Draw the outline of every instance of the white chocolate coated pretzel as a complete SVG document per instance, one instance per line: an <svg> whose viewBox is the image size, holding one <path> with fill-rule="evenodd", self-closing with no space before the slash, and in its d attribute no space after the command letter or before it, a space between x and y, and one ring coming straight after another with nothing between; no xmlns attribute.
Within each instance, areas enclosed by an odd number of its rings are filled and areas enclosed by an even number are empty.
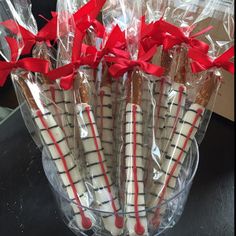
<svg viewBox="0 0 236 236"><path fill-rule="evenodd" d="M161 178L153 184L153 186L149 200L149 207L155 206L159 204L164 200L169 199L173 193L176 187L177 180L179 176L183 163L188 153L194 138L199 128L205 109L204 107L198 104L194 103L189 108L181 121L179 121L174 134L166 155L163 160L162 166L162 170L163 174ZM156 217L160 217L160 212L159 213ZM164 213L164 207L162 213Z"/></svg>
<svg viewBox="0 0 236 236"><path fill-rule="evenodd" d="M111 174L107 166L107 161L104 156L101 142L94 116L92 111L91 106L85 103L81 103L76 105L77 119L80 131L80 135L81 137L88 170L91 178L93 188L95 193L96 201L101 211L108 212L106 213L101 213L101 214L105 229L109 231L113 235L120 235L121 231L123 227L123 218L118 215L121 210L117 194L114 187L114 183L111 178Z"/></svg>
<svg viewBox="0 0 236 236"><path fill-rule="evenodd" d="M87 230L91 228L94 222L94 217L85 209L79 207L83 206L89 207L88 199L89 199L88 193L85 186L84 181L80 173L77 165L75 164L74 159L66 141L66 138L61 128L57 124L51 113L46 109L43 113L39 110L31 111L35 122L40 131L41 136L55 164L63 184L66 192L69 198L75 202L71 205L73 209L75 218L79 228L85 230Z"/></svg>
<svg viewBox="0 0 236 236"><path fill-rule="evenodd" d="M42 100L46 106L52 114L57 123L63 131L65 134L69 147L72 152L74 157L77 158L79 154L78 146L75 135L74 134L74 129L71 123L71 118L69 121L68 119L67 112L65 112L65 107L66 103L64 99L64 92L59 87L56 83L52 84L44 84L41 86L42 92Z"/></svg>
<svg viewBox="0 0 236 236"><path fill-rule="evenodd" d="M147 235L147 221L145 207L144 179L144 175L145 169L144 170L143 145L143 128L142 111L139 105L133 104L128 103L126 107L126 116L125 151L125 158L126 180L126 201L125 205L126 209L126 221L127 229L130 235Z"/></svg>
<svg viewBox="0 0 236 236"><path fill-rule="evenodd" d="M156 144L159 149L160 151L162 146L161 139L161 134L164 128L165 122L166 117L168 109L168 97L171 84L169 83L168 78L169 77L161 77L156 83L154 93L155 98L156 102L156 107L154 116L155 122L155 134Z"/></svg>
<svg viewBox="0 0 236 236"><path fill-rule="evenodd" d="M173 82L171 90L169 94L169 98L168 107L169 107L165 122L165 127L163 131L161 136L162 142L161 153L162 157L165 157L167 150L172 139L172 137L174 133L179 120L181 120L184 114L186 99L187 95L186 93L186 89L185 85L179 83Z"/></svg>
<svg viewBox="0 0 236 236"><path fill-rule="evenodd" d="M115 163L115 158L114 160L115 155L113 153L113 126L112 105L112 98L111 87L107 86L102 86L100 90L97 103L97 118L96 116L97 124L102 143L103 151L103 153L107 161L107 166L111 173L113 179L115 172L114 168L116 168Z"/></svg>

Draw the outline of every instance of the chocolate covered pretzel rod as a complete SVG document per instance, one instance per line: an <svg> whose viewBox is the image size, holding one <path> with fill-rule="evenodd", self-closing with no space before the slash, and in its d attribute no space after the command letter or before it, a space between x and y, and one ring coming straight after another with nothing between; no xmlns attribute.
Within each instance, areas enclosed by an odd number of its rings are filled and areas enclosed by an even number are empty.
<svg viewBox="0 0 236 236"><path fill-rule="evenodd" d="M96 84L97 68L94 68L94 69L87 66L84 66L79 69L83 72L84 71L87 76L87 81L89 82L90 90L90 94L93 95L94 100L96 97ZM96 44L95 41L95 37L93 29L89 28L84 38L83 39L84 43L89 46L94 46Z"/></svg>
<svg viewBox="0 0 236 236"><path fill-rule="evenodd" d="M113 180L115 180L115 171L116 165L114 165L115 163L115 156L113 152L113 124L112 103L112 95L111 80L108 74L108 69L106 65L104 63L103 67L102 78L100 90L98 96L97 107L96 112L97 110L97 125L102 143L103 151L105 157L107 161L107 166L111 173Z"/></svg>
<svg viewBox="0 0 236 236"><path fill-rule="evenodd" d="M42 74L38 74L37 77L39 81L38 82L38 87L39 85L42 92L41 94L41 98L47 108L51 113L59 126L62 129L65 134L69 147L75 157L77 158L79 153L77 144L75 141L74 129L68 121L66 112L65 111L65 103L63 94L63 90L61 90L58 84L54 82L49 80L46 76ZM50 66L50 70L52 69L52 65L49 53L50 53L50 51L45 43L37 43L34 48L33 51L33 57L38 58L44 59L48 61Z"/></svg>
<svg viewBox="0 0 236 236"><path fill-rule="evenodd" d="M88 193L85 187L84 181L80 174L78 166L75 164L74 159L66 141L64 133L58 125L49 110L45 108L40 110L28 86L22 77L18 77L17 83L18 83L20 87L31 110L31 113L35 123L40 133L42 139L49 152L58 172L58 174L63 184L65 191L71 201L72 199L74 203L71 204L74 212L74 216L79 228L83 230L87 230L91 228L93 224L93 216L87 210L82 208L82 206L89 206L88 200L89 198Z"/></svg>
<svg viewBox="0 0 236 236"><path fill-rule="evenodd" d="M73 35L68 35L68 37L62 37L58 42L58 47L57 54L58 52L57 61L57 67L59 67L65 65L69 63L71 59L71 51L68 52L68 50L72 48L71 44L73 40ZM74 101L73 92L70 88L70 90L63 90L63 94L64 104L66 115L69 126L73 129L74 129L75 123L74 104Z"/></svg>
<svg viewBox="0 0 236 236"><path fill-rule="evenodd" d="M78 88L79 92L79 96L76 97L77 102L76 107L77 119L79 127L80 132L80 136L82 140L83 148L88 170L91 178L92 184L95 194L96 201L99 206L99 210L103 211L108 213L101 213L102 219L105 229L109 231L113 235L120 235L121 231L123 227L123 218L118 215L121 209L118 198L117 194L114 187L114 182L112 181L111 174L107 166L107 161L104 155L101 140L98 131L93 112L91 106L89 105L88 82L83 76L85 75L81 73L77 75L80 76Z"/></svg>
<svg viewBox="0 0 236 236"><path fill-rule="evenodd" d="M173 136L172 140L162 164L162 168L163 174L161 178L154 184L152 194L152 199L149 206L154 206L161 203L162 201L170 198L175 189L177 180L183 163L188 153L194 138L198 130L207 105L212 95L216 88L217 79L216 79L214 74L210 73L197 94L195 101L189 108L186 112L182 120L179 121ZM153 218L153 224L159 224L160 220L160 214L163 214L165 210L163 207L161 213L158 208Z"/></svg>
<svg viewBox="0 0 236 236"><path fill-rule="evenodd" d="M146 162L150 161L148 160L150 156L153 141L152 143L153 121L152 123L153 117L153 92L155 83L153 79L152 78L148 78L143 81L142 96L142 101L143 121L143 142L144 140L143 146L143 150L144 166L146 166Z"/></svg>
<svg viewBox="0 0 236 236"><path fill-rule="evenodd" d="M165 157L166 153L179 120L181 120L184 114L186 98L187 96L187 89L185 85L186 81L186 71L187 55L187 50L179 48L180 52L178 52L177 57L175 60L177 67L174 78L174 82L172 84L168 100L168 112L166 116L165 125L165 127L162 133L161 138L162 142L161 151L161 157ZM179 61L176 63L176 60Z"/></svg>
<svg viewBox="0 0 236 236"><path fill-rule="evenodd" d="M166 116L168 111L168 99L169 91L171 87L170 79L169 78L169 74L171 66L172 59L169 54L170 53L163 50L162 52L161 59L161 66L166 69L165 70L164 75L158 80L156 82L154 90L154 94L156 102L155 122L155 133L156 145L159 150L159 155L161 154L160 152L162 145L161 139L161 135L163 131L165 123ZM159 161L161 164L161 159Z"/></svg>
<svg viewBox="0 0 236 236"><path fill-rule="evenodd" d="M112 79L112 107L113 127L113 137L114 143L113 148L113 152L117 157L117 164L119 164L119 159L121 160L121 157L119 158L119 155L121 155L122 138L120 137L123 137L122 131L124 130L123 126L124 126L125 103L123 96L125 93L125 87L121 78L119 80L117 79Z"/></svg>
<svg viewBox="0 0 236 236"><path fill-rule="evenodd" d="M126 106L125 141L125 158L126 180L126 200L125 204L126 212L126 222L127 228L129 235L147 235L147 221L145 207L144 178L144 171L145 173L143 154L143 115L141 107L142 95L142 78L139 71L134 71L132 75L131 86L131 97L129 102Z"/></svg>

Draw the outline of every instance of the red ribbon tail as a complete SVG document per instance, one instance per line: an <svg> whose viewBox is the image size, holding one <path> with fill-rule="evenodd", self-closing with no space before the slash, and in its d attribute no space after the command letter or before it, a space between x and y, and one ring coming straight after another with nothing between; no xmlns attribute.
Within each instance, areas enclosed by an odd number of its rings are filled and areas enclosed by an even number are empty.
<svg viewBox="0 0 236 236"><path fill-rule="evenodd" d="M224 64L223 67L223 68L232 74L234 74L235 70L234 67L234 63L230 62L228 62Z"/></svg>
<svg viewBox="0 0 236 236"><path fill-rule="evenodd" d="M75 72L74 66L73 64L70 64L63 66L53 70L47 73L47 77L51 80L55 80L61 78L61 77L68 78L73 76Z"/></svg>
<svg viewBox="0 0 236 236"><path fill-rule="evenodd" d="M192 72L194 73L198 73L205 70L207 69L202 66L200 65L202 64L198 64L200 63L193 61L195 62L193 62L190 64Z"/></svg>
<svg viewBox="0 0 236 236"><path fill-rule="evenodd" d="M110 66L109 71L110 75L115 78L118 78L122 76L128 71L128 67L125 65L118 64L114 64Z"/></svg>

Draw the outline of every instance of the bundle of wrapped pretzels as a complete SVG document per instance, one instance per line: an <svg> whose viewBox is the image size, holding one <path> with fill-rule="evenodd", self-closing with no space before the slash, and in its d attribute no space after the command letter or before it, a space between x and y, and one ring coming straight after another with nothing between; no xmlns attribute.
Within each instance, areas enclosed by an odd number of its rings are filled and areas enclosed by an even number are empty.
<svg viewBox="0 0 236 236"><path fill-rule="evenodd" d="M226 29L229 36L223 44L211 37L212 26L198 30L199 23L209 17L211 5L205 6L194 13L192 2L176 6L176 1L168 1L138 0L134 1L114 0L67 1L58 0L56 10L42 29L38 31L35 19L32 13L30 0L0 0L7 14L1 18L0 29L0 53L6 61L0 61L0 85L4 84L10 72L24 118L26 110L36 133L40 139L37 144L45 149L56 170L54 176L62 185L62 193L68 200L67 213L80 233L91 229L99 235L154 235L165 226L165 218L171 218L170 211L164 203L179 193L184 184L183 172L187 173L191 165L184 165L191 158L190 151L195 138L199 143L207 127L215 98L222 80L221 69L234 73L234 64L230 61L234 56L232 27ZM101 12L102 20L98 21L98 17ZM27 119L26 126L30 127Z"/></svg>

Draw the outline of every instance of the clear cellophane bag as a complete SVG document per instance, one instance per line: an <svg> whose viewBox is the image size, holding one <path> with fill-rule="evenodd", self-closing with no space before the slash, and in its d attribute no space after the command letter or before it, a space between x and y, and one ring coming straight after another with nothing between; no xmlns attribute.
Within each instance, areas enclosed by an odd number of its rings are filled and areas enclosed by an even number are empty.
<svg viewBox="0 0 236 236"><path fill-rule="evenodd" d="M63 197L58 200L69 227L77 234L87 235L87 230L92 229L96 235L154 235L171 226L176 216L181 214L188 191L184 192L195 169L197 151L196 142L200 143L206 131L221 81L221 71L215 68L193 75L190 66L191 61L187 56L189 47L184 44L173 48L165 53L160 45L152 62L156 64L160 63L166 70L164 76L158 77L142 72L138 67L118 78L112 78L109 72L109 65L103 59L97 69L82 66L76 71L73 86L68 90L63 90L60 84L62 77L53 82L44 75L17 69L12 72L12 77L24 120L37 145L43 148L44 169L56 193ZM200 24L211 17L210 24L220 25L228 35L222 39L212 36L214 29L198 39L204 40L210 44L209 54L213 59L229 48L233 40L232 31L233 19L229 10L219 13L211 8L209 4L203 7L190 3L176 3L180 1L139 1L127 3L123 0L106 2L102 16L107 38L116 24L124 31L127 43L127 50L133 60L138 60L142 13L146 16L147 23L155 22L161 18L179 27L195 27L193 31L197 31ZM32 57L47 59L50 63L51 70L71 63L76 26L72 15L86 2L78 1L65 1L59 0L57 4L58 23L57 28L58 37L57 44L57 51L44 42L36 43L32 51ZM28 1L21 6L17 0L13 5L18 12L26 12L17 22L35 34L38 32ZM107 42L105 37L99 47L92 27L89 27L82 43L100 48ZM220 2L214 0L215 6Z"/></svg>
<svg viewBox="0 0 236 236"><path fill-rule="evenodd" d="M159 150L159 158L154 158L151 152L152 159L147 173L151 173L147 195L149 207L153 207L167 201L176 194L181 186L181 175L183 175L183 167L188 161L189 154L192 146L196 140L200 144L205 135L216 100L217 94L222 81L222 72L215 67L211 69L198 73L192 73L191 66L192 60L188 57L189 45L183 43L174 47L166 53L161 52L160 63L166 70L165 76L169 77L169 84L162 83L156 86L157 91L155 99L157 114L162 114L153 116L153 124L163 123L157 132L158 138L156 142ZM209 50L208 55L212 60L216 58L230 47L233 42L233 31L234 25L233 14L231 10L232 5L225 7L224 11L220 11L221 1L207 1L205 5L197 4L195 0L191 2L175 1L169 1L169 8L161 14L157 14L155 9L148 7L155 1L148 1L146 7L147 16L153 21L153 16L158 16L162 15L165 20L178 27L182 27L185 36L190 36L207 26L212 25L213 29L197 38L209 44ZM168 210L163 208L154 212L153 222L160 224L165 221L165 215ZM219 29L225 33L224 36L215 34ZM156 9L163 9L160 5ZM184 171L189 171L190 168Z"/></svg>

